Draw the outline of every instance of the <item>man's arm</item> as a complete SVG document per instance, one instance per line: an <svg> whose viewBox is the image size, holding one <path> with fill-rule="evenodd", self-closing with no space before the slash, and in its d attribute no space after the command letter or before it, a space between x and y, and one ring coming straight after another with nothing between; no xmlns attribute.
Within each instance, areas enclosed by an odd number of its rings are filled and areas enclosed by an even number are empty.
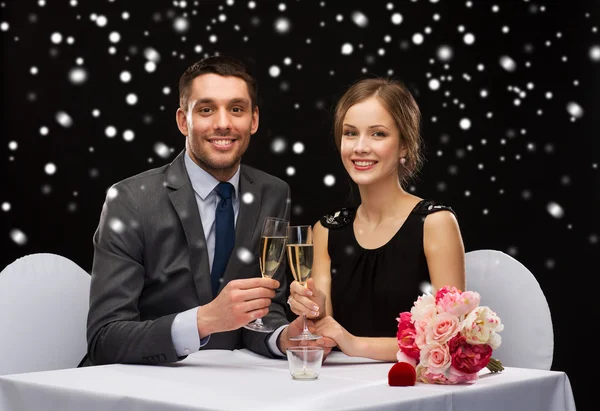
<svg viewBox="0 0 600 411"><path fill-rule="evenodd" d="M178 361L171 335L171 327L176 314L169 315L150 321L141 321L137 303L144 287L145 271L143 263L144 244L143 225L132 190L122 182L113 187L103 206L99 224L94 236L94 257L92 270L87 330L88 350L89 358L93 364L127 363L153 364Z"/></svg>

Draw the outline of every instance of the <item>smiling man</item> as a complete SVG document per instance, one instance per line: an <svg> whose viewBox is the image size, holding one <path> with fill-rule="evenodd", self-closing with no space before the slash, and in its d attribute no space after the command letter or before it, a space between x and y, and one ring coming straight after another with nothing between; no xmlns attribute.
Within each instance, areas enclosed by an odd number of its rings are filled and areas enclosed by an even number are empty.
<svg viewBox="0 0 600 411"><path fill-rule="evenodd" d="M176 114L178 128L186 139L185 148L172 163L123 180L109 190L94 238L94 253L87 332L89 364L127 363L156 364L177 361L200 349L236 349L246 347L265 356L283 356L286 347L292 343L287 337L301 333L302 324L299 319L287 326L284 307L285 262L272 279L261 278L256 254L263 220L268 217L290 218L290 188L284 181L240 163L259 122L256 82L245 65L230 57L209 57L194 64L181 76L179 86L180 105ZM244 329L245 324L261 317L277 331L267 334Z"/></svg>

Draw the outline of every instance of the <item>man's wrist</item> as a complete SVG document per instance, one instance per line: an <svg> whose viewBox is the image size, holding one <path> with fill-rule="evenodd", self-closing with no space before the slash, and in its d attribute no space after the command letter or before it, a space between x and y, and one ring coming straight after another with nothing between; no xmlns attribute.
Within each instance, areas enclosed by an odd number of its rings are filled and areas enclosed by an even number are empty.
<svg viewBox="0 0 600 411"><path fill-rule="evenodd" d="M199 307L197 313L197 322L198 332L200 339L206 338L207 336L220 331L215 327L218 322L213 320L209 305L209 304Z"/></svg>
<svg viewBox="0 0 600 411"><path fill-rule="evenodd" d="M285 345L288 340L288 330L289 326L286 326L279 335L277 341L277 346L280 352L284 355L286 355L286 350L287 346Z"/></svg>

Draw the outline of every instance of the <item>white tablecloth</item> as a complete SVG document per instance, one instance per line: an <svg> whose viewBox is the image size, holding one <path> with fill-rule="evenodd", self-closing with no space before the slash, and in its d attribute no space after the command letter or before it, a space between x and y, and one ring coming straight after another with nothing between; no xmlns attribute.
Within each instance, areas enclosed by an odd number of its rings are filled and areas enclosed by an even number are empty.
<svg viewBox="0 0 600 411"><path fill-rule="evenodd" d="M195 353L181 362L164 366L128 365L111 365L0 376L0 411L41 410L81 411L106 410L122 411L221 410L388 410L394 409L436 411L446 410L527 411L575 411L574 400L568 376L562 372L508 368L500 374L484 374L475 384L452 386L433 385L418 383L412 387L389 387L386 375L393 364L357 358L350 358L338 352L332 352L325 362L318 380L300 381L291 379L286 360L268 359L246 350L225 351L214 350Z"/></svg>

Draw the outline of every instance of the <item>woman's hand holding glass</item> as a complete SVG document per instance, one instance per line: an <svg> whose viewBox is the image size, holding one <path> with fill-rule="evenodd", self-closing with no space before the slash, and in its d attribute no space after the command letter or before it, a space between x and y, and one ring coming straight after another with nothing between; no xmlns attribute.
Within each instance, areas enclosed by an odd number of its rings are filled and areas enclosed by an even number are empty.
<svg viewBox="0 0 600 411"><path fill-rule="evenodd" d="M297 315L306 315L307 318L314 320L321 319L325 314L325 294L316 287L312 278L307 281L306 287L297 281L293 281L290 286L290 296L288 300L289 305L292 312Z"/></svg>

